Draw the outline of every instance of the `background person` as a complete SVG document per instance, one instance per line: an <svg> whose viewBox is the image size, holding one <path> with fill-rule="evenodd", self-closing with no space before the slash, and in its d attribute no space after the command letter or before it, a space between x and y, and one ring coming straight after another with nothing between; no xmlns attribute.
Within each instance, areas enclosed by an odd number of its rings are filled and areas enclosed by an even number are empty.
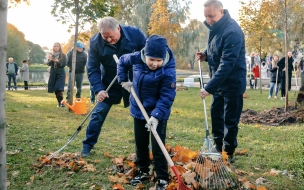
<svg viewBox="0 0 304 190"><path fill-rule="evenodd" d="M289 92L291 88L291 81L293 68L293 64L292 64L294 60L292 56L292 52L289 51L288 54L288 65L287 69L285 67L285 57L282 58L277 64L280 69L282 69L281 80L281 100L285 100L286 92L287 89ZM287 70L288 74L288 87L286 90L286 70Z"/></svg>
<svg viewBox="0 0 304 190"><path fill-rule="evenodd" d="M75 68L74 85L76 82L76 87L77 91L76 94L76 98L81 98L82 87L84 72L85 72L85 68L87 61L87 54L85 51L85 49L82 43L78 41L76 46L76 61ZM69 68L69 75L67 93L66 102L69 103L70 93L71 74L72 70L72 65L73 49L71 49L67 54L67 65Z"/></svg>
<svg viewBox="0 0 304 190"><path fill-rule="evenodd" d="M83 157L89 156L91 150L97 142L101 129L108 113L113 104L120 104L122 97L126 108L129 104L129 92L122 88L120 84L116 81L107 93L105 91L106 89L115 77L117 73L117 64L112 56L115 54L119 57L125 54L139 51L144 47L146 38L140 29L133 27L120 25L116 19L112 17L103 17L99 23L99 32L90 39L90 48L88 54L87 72L90 84L96 96L98 104L92 113L86 132L86 137L83 141L83 147L81 153ZM104 76L101 81L102 73L100 67L100 63L104 68ZM130 78L132 81L132 70L130 70Z"/></svg>
<svg viewBox="0 0 304 190"><path fill-rule="evenodd" d="M10 61L6 63L6 73L8 77L8 90L10 90L11 88L11 79L13 79L14 85L14 89L17 90L16 77L16 76L18 73L18 66L14 61L13 63L13 58L11 57L7 60ZM13 88L11 89L13 90Z"/></svg>
<svg viewBox="0 0 304 190"><path fill-rule="evenodd" d="M213 95L211 110L212 132L216 148L220 153L223 149L228 155L228 162L233 163L234 159L233 154L238 144L237 142L238 126L243 105L243 94L246 89L246 73L245 50L245 41L243 32L237 22L230 17L228 10L224 9L221 1L207 0L204 5L205 24L209 30L209 36L207 49L203 52L197 53L196 59L200 59L200 61L208 61L211 79L205 87L205 89L201 89L200 94L202 99L211 94Z"/></svg>
<svg viewBox="0 0 304 190"><path fill-rule="evenodd" d="M65 106L61 103L63 99L63 95L65 82L65 72L64 67L66 66L66 62L67 60L66 56L62 51L62 49L60 43L56 42L53 46L53 52L49 54L47 65L51 66L49 79L48 82L48 92L50 93L54 93L55 91L55 95L58 103L56 107L63 107Z"/></svg>
<svg viewBox="0 0 304 190"><path fill-rule="evenodd" d="M260 71L259 64L257 63L255 63L255 65L252 69L252 70L254 77L254 87L256 90L257 84L257 78L260 78Z"/></svg>
<svg viewBox="0 0 304 190"><path fill-rule="evenodd" d="M133 85L134 90L141 99L142 103L150 118L148 124L149 125L153 125L153 129L156 130L164 145L165 143L167 122L169 118L172 106L176 93L176 73L175 69L176 65L173 54L167 44L167 40L163 37L158 35L152 35L147 39L145 47L139 52L123 55L120 59L118 66L118 80L126 90L130 91L130 87ZM134 130L137 160L136 164L140 169L140 173L131 180L130 183L135 186L145 180L148 180L148 175L150 163L149 148L150 133L145 126L147 123L142 113L133 96L130 96L130 113L134 120ZM153 135L151 135L152 146L152 150L157 181L156 190L165 190L168 185L169 176L168 171L168 164L166 159ZM128 81L128 70L133 68L133 83ZM144 77L141 73L145 73Z"/></svg>
<svg viewBox="0 0 304 190"><path fill-rule="evenodd" d="M22 67L20 69L21 77L21 81L24 81L24 89L27 90L28 90L29 73L29 68L27 60L23 60L22 63Z"/></svg>
<svg viewBox="0 0 304 190"><path fill-rule="evenodd" d="M278 60L279 62L279 57L276 55L275 54L272 61L272 65L270 71L271 71L270 86L269 95L268 99L270 99L271 98L273 94L273 90L276 85L274 100L275 99L277 99L278 91L280 86L281 78L281 71L277 66Z"/></svg>

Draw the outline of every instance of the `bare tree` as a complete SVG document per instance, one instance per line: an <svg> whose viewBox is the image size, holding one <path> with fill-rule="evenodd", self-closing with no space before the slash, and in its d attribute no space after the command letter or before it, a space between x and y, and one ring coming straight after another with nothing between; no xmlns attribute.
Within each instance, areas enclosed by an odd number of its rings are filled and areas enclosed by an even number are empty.
<svg viewBox="0 0 304 190"><path fill-rule="evenodd" d="M5 91L6 87L5 86L6 82L5 78L6 76L6 65L7 43L7 14L8 0L0 0L0 72L1 70L0 79L0 189L2 190L6 190L7 188L7 184L6 180L7 176L6 167L6 134L5 107L4 109L5 101Z"/></svg>

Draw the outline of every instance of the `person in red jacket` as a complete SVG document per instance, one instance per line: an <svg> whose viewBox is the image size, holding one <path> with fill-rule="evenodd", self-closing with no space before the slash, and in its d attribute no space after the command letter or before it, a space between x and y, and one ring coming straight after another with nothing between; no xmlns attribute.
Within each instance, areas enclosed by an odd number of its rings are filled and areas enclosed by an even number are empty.
<svg viewBox="0 0 304 190"><path fill-rule="evenodd" d="M254 77L254 81L255 79L254 84L254 86L256 90L257 82L257 78L260 78L260 69L258 63L256 63L252 69L252 70Z"/></svg>

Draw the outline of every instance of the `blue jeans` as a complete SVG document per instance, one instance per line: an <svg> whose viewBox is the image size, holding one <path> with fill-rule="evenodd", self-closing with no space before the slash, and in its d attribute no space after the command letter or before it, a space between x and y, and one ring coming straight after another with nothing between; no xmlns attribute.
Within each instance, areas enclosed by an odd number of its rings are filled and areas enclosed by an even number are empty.
<svg viewBox="0 0 304 190"><path fill-rule="evenodd" d="M110 109L112 106L112 104L108 104L103 102L99 102L101 103L98 103L92 113L86 132L86 137L83 141L83 150L87 151L89 152L94 146L96 144L101 131L102 126Z"/></svg>
<svg viewBox="0 0 304 190"><path fill-rule="evenodd" d="M8 74L8 90L10 90L11 86L11 79L13 79L14 85L15 90L17 90L16 79L16 74Z"/></svg>
<svg viewBox="0 0 304 190"><path fill-rule="evenodd" d="M74 79L74 85L76 82L76 87L77 91L76 94L76 98L81 98L82 86L84 73L78 73L80 74L75 74ZM71 73L69 73L68 85L67 94L66 100L69 100L70 94L70 89L71 77Z"/></svg>
<svg viewBox="0 0 304 190"><path fill-rule="evenodd" d="M243 95L228 97L216 94L214 94L212 103L211 108L212 131L215 144L216 144L216 147L220 152L223 148L227 153L228 155L232 155L234 152L237 145L238 124L240 119L241 112L243 107Z"/></svg>
<svg viewBox="0 0 304 190"><path fill-rule="evenodd" d="M275 87L275 82L271 82L270 85L270 89L269 96L272 97L273 93L274 85ZM278 91L280 84L281 83L277 83L275 95L276 97L278 95Z"/></svg>

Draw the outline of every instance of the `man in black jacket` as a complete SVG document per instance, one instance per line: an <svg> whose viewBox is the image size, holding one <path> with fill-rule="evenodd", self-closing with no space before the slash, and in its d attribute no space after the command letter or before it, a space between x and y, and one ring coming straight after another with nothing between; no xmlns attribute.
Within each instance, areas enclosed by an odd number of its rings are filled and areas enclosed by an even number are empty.
<svg viewBox="0 0 304 190"><path fill-rule="evenodd" d="M81 98L81 94L82 88L83 78L87 61L87 53L84 51L85 49L82 43L81 42L77 42L76 61L75 71L74 84L76 81L76 86L77 90L76 94L76 98ZM69 68L69 74L68 87L66 100L67 104L69 102L70 94L71 73L72 69L72 65L73 49L68 52L67 57L68 58L67 65Z"/></svg>
<svg viewBox="0 0 304 190"><path fill-rule="evenodd" d="M207 61L209 66L210 74L211 79L201 92L200 96L203 99L210 94L214 95L211 107L212 133L216 146L215 148L220 152L223 151L227 152L230 163L234 162L233 154L237 145L238 125L243 105L243 94L246 88L246 72L245 49L245 41L243 32L237 22L230 17L228 10L224 9L221 1L207 0L204 5L204 13L206 18L205 25L210 29L207 49L203 52L197 53L196 59L200 59L200 61Z"/></svg>

